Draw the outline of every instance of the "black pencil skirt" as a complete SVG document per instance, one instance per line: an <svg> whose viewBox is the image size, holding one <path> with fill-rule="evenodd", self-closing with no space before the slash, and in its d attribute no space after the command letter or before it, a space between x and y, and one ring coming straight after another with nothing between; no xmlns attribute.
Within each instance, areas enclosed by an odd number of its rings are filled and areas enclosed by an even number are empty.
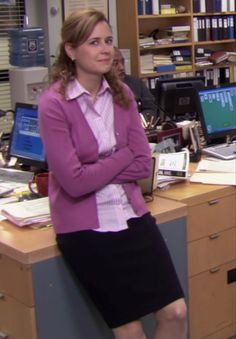
<svg viewBox="0 0 236 339"><path fill-rule="evenodd" d="M129 229L116 232L98 232L90 230L57 235L57 243L66 261L67 261L100 312L109 327L114 328L138 319L143 316L156 311L176 300L183 297L183 293L168 251L154 218L148 213L141 217L128 220Z"/></svg>

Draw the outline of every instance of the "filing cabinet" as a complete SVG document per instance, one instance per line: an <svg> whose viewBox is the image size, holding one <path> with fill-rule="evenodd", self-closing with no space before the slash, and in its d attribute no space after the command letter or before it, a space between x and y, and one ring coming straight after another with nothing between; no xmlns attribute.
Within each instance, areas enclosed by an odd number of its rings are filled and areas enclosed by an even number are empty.
<svg viewBox="0 0 236 339"><path fill-rule="evenodd" d="M235 187L215 185L205 185L184 183L175 186L166 191L159 191L157 194L163 197L176 200L187 204L187 237L188 259L189 309L190 339L227 339L236 335L236 221L236 191Z"/></svg>
<svg viewBox="0 0 236 339"><path fill-rule="evenodd" d="M0 339L36 339L36 328L35 313L34 300L32 288L32 282L31 267L28 265L19 263L19 262L5 255L1 254L0 257L0 270L1 274L0 279Z"/></svg>

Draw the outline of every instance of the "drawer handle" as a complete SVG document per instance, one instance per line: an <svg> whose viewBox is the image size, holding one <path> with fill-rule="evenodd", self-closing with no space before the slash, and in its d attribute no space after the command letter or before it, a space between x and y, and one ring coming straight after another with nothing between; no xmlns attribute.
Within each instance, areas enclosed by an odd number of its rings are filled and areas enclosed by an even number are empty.
<svg viewBox="0 0 236 339"><path fill-rule="evenodd" d="M212 240L219 238L220 236L220 235L216 233L214 234L209 235L209 239Z"/></svg>
<svg viewBox="0 0 236 339"><path fill-rule="evenodd" d="M4 294L0 292L0 299L4 299ZM1 332L0 331L0 333L1 333Z"/></svg>
<svg viewBox="0 0 236 339"><path fill-rule="evenodd" d="M210 205L214 205L219 203L219 200L215 199L216 200L212 200L208 201L209 206Z"/></svg>
<svg viewBox="0 0 236 339"><path fill-rule="evenodd" d="M0 339L4 339L8 338L8 335L5 333L1 331L0 332Z"/></svg>
<svg viewBox="0 0 236 339"><path fill-rule="evenodd" d="M214 267L216 268L213 268L209 270L211 274L212 273L213 274L219 272L220 270L220 268L218 267Z"/></svg>

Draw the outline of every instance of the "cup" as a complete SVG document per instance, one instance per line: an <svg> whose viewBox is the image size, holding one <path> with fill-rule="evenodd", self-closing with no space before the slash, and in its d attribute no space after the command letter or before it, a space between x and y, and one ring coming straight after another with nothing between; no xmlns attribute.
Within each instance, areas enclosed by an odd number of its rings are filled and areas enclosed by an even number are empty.
<svg viewBox="0 0 236 339"><path fill-rule="evenodd" d="M39 195L44 197L48 196L48 189L49 173L45 173L40 173L36 175L35 176L28 184L29 188L32 193L39 194Z"/></svg>

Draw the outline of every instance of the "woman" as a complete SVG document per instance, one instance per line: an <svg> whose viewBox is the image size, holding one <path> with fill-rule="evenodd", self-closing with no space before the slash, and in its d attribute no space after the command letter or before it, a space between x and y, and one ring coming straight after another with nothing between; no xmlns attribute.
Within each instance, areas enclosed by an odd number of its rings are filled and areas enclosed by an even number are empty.
<svg viewBox="0 0 236 339"><path fill-rule="evenodd" d="M149 145L140 122L135 100L130 90L113 75L111 69L114 54L112 34L110 26L103 14L97 10L89 9L75 12L67 18L62 27L62 39L59 55L52 76L52 84L41 96L39 104L40 128L46 151L50 174L49 194L52 219L58 245L63 255L85 288L114 334L115 339L141 339L145 337L139 318L153 311L158 324L153 338L185 338L186 328L186 308L180 286L164 243L153 218L148 212L139 187L136 180L149 176L151 160Z"/></svg>

